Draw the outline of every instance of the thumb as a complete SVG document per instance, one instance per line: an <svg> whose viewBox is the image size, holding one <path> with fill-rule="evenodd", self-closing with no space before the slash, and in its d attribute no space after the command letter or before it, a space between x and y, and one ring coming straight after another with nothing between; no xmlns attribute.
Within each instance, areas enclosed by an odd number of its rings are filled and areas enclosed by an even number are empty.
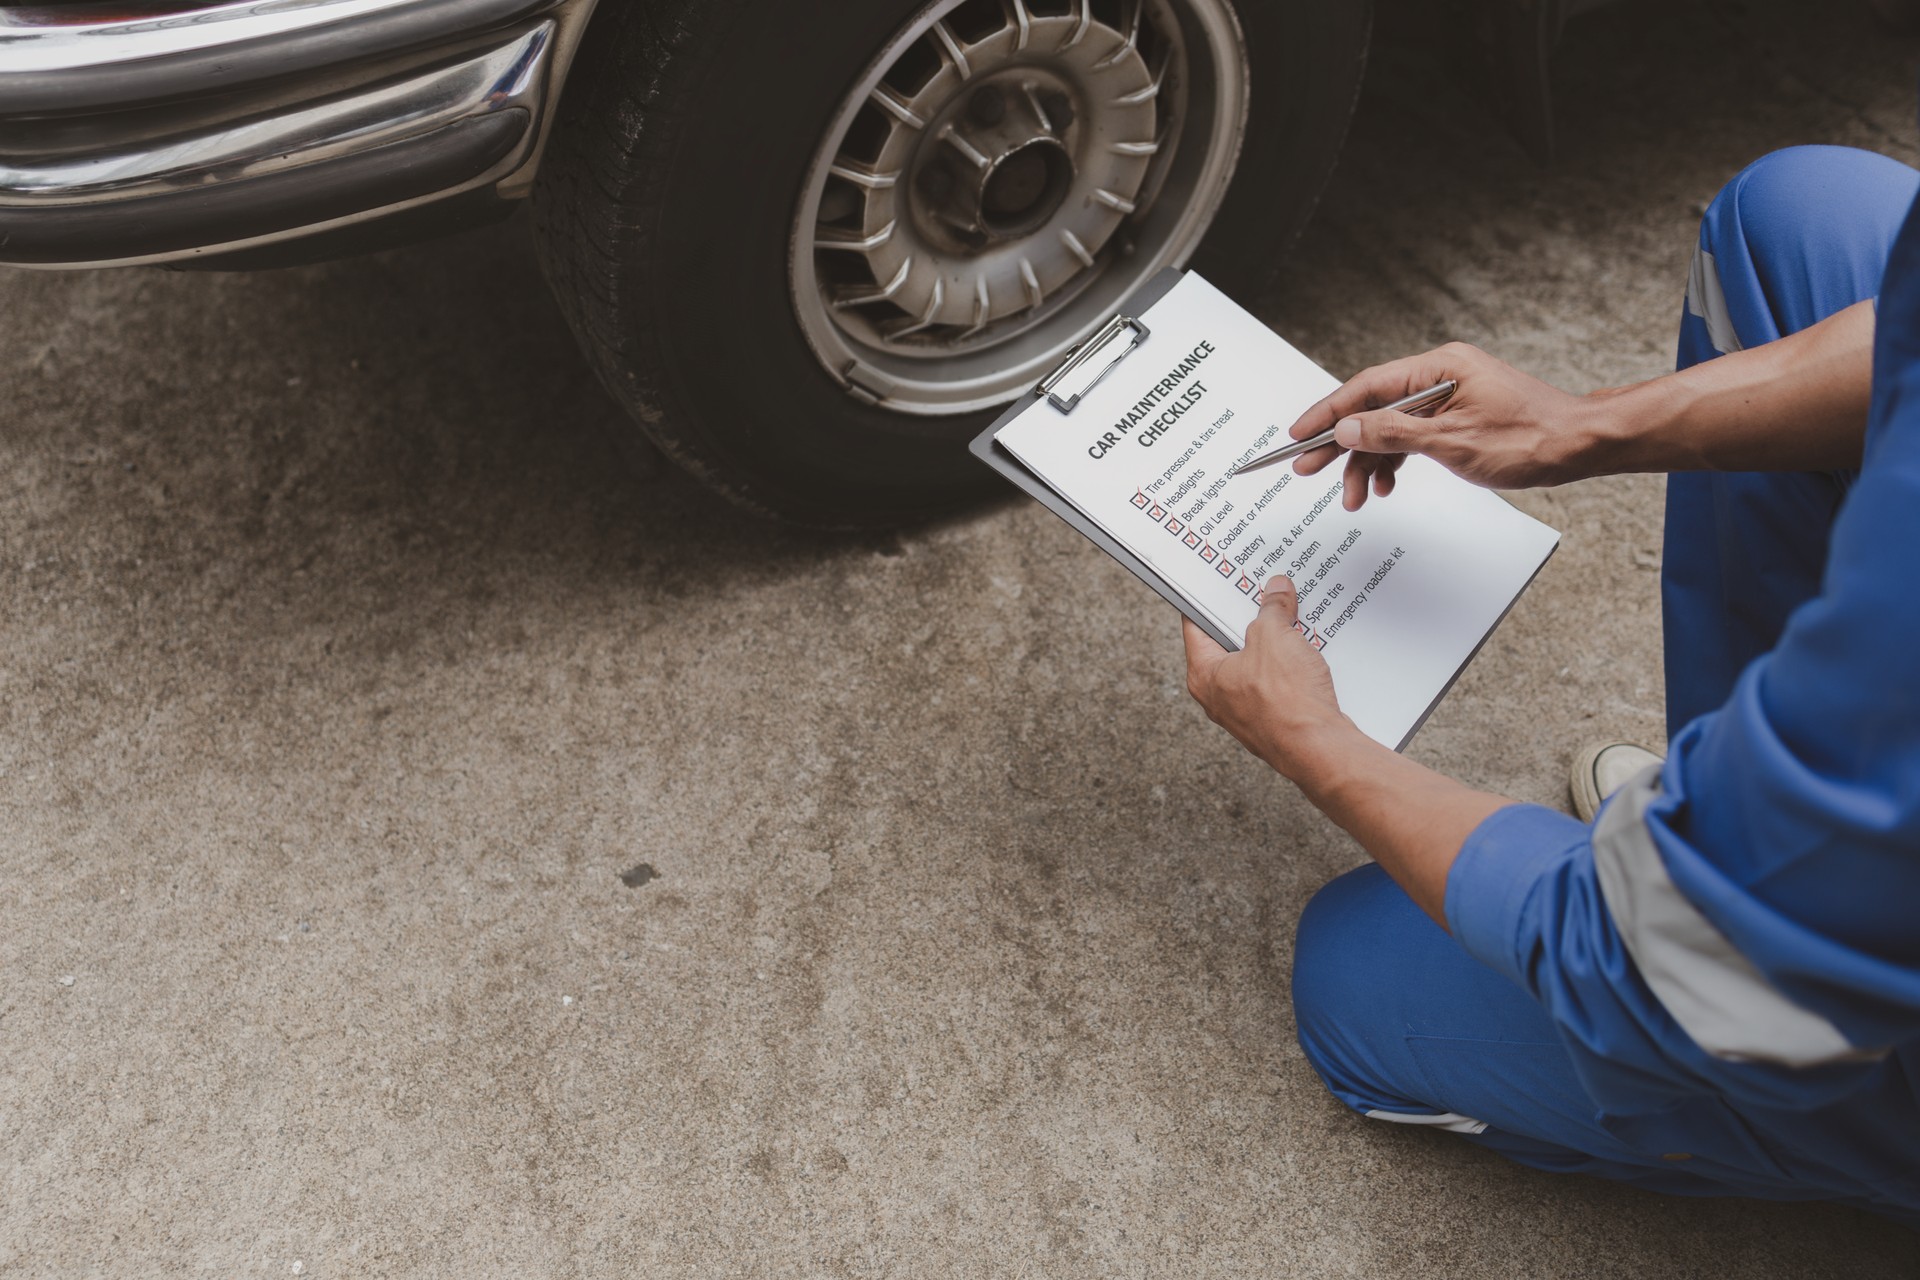
<svg viewBox="0 0 1920 1280"><path fill-rule="evenodd" d="M1284 628L1292 628L1297 622L1298 600L1296 587L1289 577L1283 574L1276 574L1268 579L1261 590L1260 619L1278 622Z"/></svg>
<svg viewBox="0 0 1920 1280"><path fill-rule="evenodd" d="M1338 445L1352 451L1380 454L1412 453L1421 452L1431 423L1430 419L1417 418L1395 411L1382 409L1365 411L1344 417L1335 426L1335 440Z"/></svg>

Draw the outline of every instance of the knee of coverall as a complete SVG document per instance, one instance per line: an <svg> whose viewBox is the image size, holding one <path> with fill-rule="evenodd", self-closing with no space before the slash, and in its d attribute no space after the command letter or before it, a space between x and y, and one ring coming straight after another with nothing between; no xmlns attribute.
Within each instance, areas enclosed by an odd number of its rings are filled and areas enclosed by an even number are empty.
<svg viewBox="0 0 1920 1280"><path fill-rule="evenodd" d="M1687 286L1677 361L1680 368L1794 333L1877 293L1895 239L1920 186L1920 173L1886 157L1848 147L1802 146L1771 153L1750 165L1724 187L1705 214ZM1669 479L1662 580L1669 735L1724 702L1744 665L1773 646L1793 609L1817 592L1823 576L1829 530L1850 477L1808 473L1737 474L1679 472Z"/></svg>
<svg viewBox="0 0 1920 1280"><path fill-rule="evenodd" d="M1889 157L1853 148L1810 144L1775 151L1750 164L1724 186L1706 210L1689 279L1680 353L1680 366L1768 342L1800 330L1877 293L1891 245L1920 185L1920 174Z"/></svg>
<svg viewBox="0 0 1920 1280"><path fill-rule="evenodd" d="M1377 1019L1381 954L1378 919L1397 905L1386 900L1405 896L1377 864L1368 864L1333 879L1315 894L1302 913L1296 932L1291 990L1299 1040L1304 1054L1336 1098L1361 1113L1375 1110L1402 1111L1428 1109L1424 1101L1398 1094L1381 1078L1387 1074L1379 1060L1381 1045L1371 1043L1367 1031Z"/></svg>

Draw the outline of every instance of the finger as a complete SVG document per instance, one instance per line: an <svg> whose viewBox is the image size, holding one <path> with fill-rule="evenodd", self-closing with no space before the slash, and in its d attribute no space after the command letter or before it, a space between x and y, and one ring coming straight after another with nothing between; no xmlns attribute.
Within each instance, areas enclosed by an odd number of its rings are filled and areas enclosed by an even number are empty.
<svg viewBox="0 0 1920 1280"><path fill-rule="evenodd" d="M1336 445L1329 445L1324 447L1308 451L1295 459L1293 468L1296 474L1307 476L1315 474L1324 469L1343 455L1344 451Z"/></svg>
<svg viewBox="0 0 1920 1280"><path fill-rule="evenodd" d="M1183 639L1190 678L1197 672L1207 672L1227 656L1227 651L1198 627L1192 620L1183 618Z"/></svg>
<svg viewBox="0 0 1920 1280"><path fill-rule="evenodd" d="M1343 417L1336 425L1336 441L1343 449L1378 454L1395 454L1424 452L1437 430L1436 419L1431 417L1416 417L1390 410L1372 410Z"/></svg>
<svg viewBox="0 0 1920 1280"><path fill-rule="evenodd" d="M1374 472L1373 481L1373 488L1376 496L1385 497L1391 494L1395 487L1398 471L1406 455L1395 455L1381 459Z"/></svg>
<svg viewBox="0 0 1920 1280"><path fill-rule="evenodd" d="M1308 409L1291 427L1289 433L1293 439L1303 439L1331 427L1341 418L1377 406L1387 404L1455 376L1449 369L1455 363L1443 349L1385 363L1363 371Z"/></svg>
<svg viewBox="0 0 1920 1280"><path fill-rule="evenodd" d="M1373 455L1355 453L1349 455L1342 479L1343 495L1343 509L1349 512L1358 512L1367 500L1369 483L1373 470Z"/></svg>

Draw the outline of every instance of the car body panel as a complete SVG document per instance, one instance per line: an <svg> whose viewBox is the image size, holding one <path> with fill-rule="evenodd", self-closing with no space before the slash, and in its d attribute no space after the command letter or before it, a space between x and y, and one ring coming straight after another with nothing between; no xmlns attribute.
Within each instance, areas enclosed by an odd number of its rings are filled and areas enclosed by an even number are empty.
<svg viewBox="0 0 1920 1280"><path fill-rule="evenodd" d="M88 4L59 9L0 7L0 262L31 266L127 265L218 258L382 219L480 191L508 201L529 193L564 78L596 0L247 0L162 13Z"/></svg>

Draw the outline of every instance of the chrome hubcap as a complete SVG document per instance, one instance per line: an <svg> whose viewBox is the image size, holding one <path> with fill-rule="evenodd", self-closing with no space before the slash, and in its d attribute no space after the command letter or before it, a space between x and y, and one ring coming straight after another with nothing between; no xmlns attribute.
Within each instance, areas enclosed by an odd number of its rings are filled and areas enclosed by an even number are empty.
<svg viewBox="0 0 1920 1280"><path fill-rule="evenodd" d="M1229 180L1244 116L1246 82L1232 17L1223 0L1059 0L1051 13L1040 0L938 0L895 37L841 107L820 147L798 206L792 248L794 303L808 341L825 366L857 397L915 414L960 412L1003 401L1036 379L1041 367L1105 318L1096 312L1162 266L1185 260Z"/></svg>
<svg viewBox="0 0 1920 1280"><path fill-rule="evenodd" d="M908 183L919 198L911 203L918 233L928 243L950 253L976 252L992 242L1023 238L1047 223L1060 210L1077 175L1072 154L1061 138L1065 126L1053 124L1053 114L1069 120L1071 108L1064 96L1051 92L1053 112L1049 113L1036 76L1005 76L971 90L955 119L941 126L940 136L947 146L927 149Z"/></svg>

